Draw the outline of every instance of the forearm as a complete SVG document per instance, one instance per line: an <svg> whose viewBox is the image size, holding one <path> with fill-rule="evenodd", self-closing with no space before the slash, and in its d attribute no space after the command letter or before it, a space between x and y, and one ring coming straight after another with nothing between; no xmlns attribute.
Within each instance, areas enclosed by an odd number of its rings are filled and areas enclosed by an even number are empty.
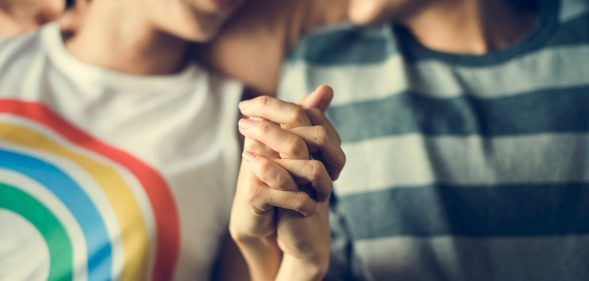
<svg viewBox="0 0 589 281"><path fill-rule="evenodd" d="M239 238L236 242L244 258L248 268L250 276L252 281L266 281L275 280L275 278L278 273L282 259L282 254L275 242L275 238Z"/></svg>
<svg viewBox="0 0 589 281"><path fill-rule="evenodd" d="M327 269L328 261L312 262L304 261L291 256L285 255L280 266L280 269L276 278L276 281L309 281L322 280L326 273Z"/></svg>
<svg viewBox="0 0 589 281"><path fill-rule="evenodd" d="M326 108L334 95L329 87L320 87L309 97L310 101L304 105L312 107L314 103L322 105L321 109L306 109L300 105L284 102L272 97L260 97L240 103L240 112L247 117L239 121L239 131L246 137L244 147L243 160L230 223L231 232L247 263L253 280L320 280L325 276L329 263L330 236L329 225L329 206L328 199L333 187L333 179L337 177L345 161L345 156L341 150L339 137L321 110ZM309 160L309 145L320 151L329 160L330 170L319 160ZM285 129L280 125L285 125L293 130ZM310 188L316 196L309 195Z"/></svg>

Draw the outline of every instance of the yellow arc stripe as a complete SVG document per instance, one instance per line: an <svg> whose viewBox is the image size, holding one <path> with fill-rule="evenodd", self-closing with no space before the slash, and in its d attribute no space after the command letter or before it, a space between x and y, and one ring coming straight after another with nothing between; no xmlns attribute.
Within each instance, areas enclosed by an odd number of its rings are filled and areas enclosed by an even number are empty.
<svg viewBox="0 0 589 281"><path fill-rule="evenodd" d="M22 126L0 122L0 140L52 154L70 160L84 169L99 185L111 204L119 222L124 250L122 273L120 281L146 280L146 272L148 268L149 245L148 232L141 209L130 187L121 175L114 169L97 161L74 152L62 145L39 133Z"/></svg>

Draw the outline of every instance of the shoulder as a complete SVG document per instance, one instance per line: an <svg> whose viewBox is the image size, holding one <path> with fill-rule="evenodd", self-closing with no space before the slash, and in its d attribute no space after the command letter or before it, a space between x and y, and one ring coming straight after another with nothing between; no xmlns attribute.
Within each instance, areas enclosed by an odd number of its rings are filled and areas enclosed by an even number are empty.
<svg viewBox="0 0 589 281"><path fill-rule="evenodd" d="M589 11L589 0L561 0L559 1L555 1L560 3L559 15L559 20L562 24L579 18L585 16L583 17L587 18Z"/></svg>
<svg viewBox="0 0 589 281"><path fill-rule="evenodd" d="M13 37L5 38L0 38L0 69L4 69L10 63L37 56L44 53L43 42L42 41L43 34L42 30L36 31Z"/></svg>
<svg viewBox="0 0 589 281"><path fill-rule="evenodd" d="M344 17L347 6L347 0L284 0L280 1L265 0L248 1L239 13L229 22L221 35L213 43L197 47L198 56L200 60L219 72L242 81L256 92L263 94L271 94L275 92L282 63L291 49L303 35L310 32L319 26L326 25L339 20Z"/></svg>
<svg viewBox="0 0 589 281"><path fill-rule="evenodd" d="M564 47L580 47L589 45L589 0L571 0L549 1L546 0L544 5L553 5L544 8L551 11L556 11L550 21L558 23L549 27L551 31L554 31L546 46L545 47L553 48Z"/></svg>
<svg viewBox="0 0 589 281"><path fill-rule="evenodd" d="M389 56L398 53L397 39L395 34L390 25L386 24L381 24L370 26L356 26L348 22L341 22L341 23L318 29L302 38L292 51L288 59L288 63L301 63L310 64L316 66L337 66L355 64L377 63L381 62Z"/></svg>
<svg viewBox="0 0 589 281"><path fill-rule="evenodd" d="M26 83L22 81L32 81L29 79L37 79L41 75L40 71L48 60L48 55L44 43L42 30L33 32L13 37L4 39L0 39L0 91L2 96L9 95L16 92L22 87L26 87Z"/></svg>

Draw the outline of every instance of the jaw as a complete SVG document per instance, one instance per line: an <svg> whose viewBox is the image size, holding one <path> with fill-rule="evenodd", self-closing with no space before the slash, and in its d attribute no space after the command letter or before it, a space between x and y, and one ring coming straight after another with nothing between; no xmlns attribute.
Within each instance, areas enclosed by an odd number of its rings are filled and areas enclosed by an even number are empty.
<svg viewBox="0 0 589 281"><path fill-rule="evenodd" d="M428 2L433 2L440 1L442 0L433 0L435 1L427 0L349 0L348 16L352 22L358 25L366 25L384 21L402 20L410 17L414 14L420 10L418 9L425 7Z"/></svg>

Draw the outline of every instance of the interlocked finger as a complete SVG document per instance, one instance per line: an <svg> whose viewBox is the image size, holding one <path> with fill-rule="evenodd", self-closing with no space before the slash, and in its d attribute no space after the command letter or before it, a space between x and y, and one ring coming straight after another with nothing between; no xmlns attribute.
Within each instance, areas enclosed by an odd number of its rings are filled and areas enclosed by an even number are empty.
<svg viewBox="0 0 589 281"><path fill-rule="evenodd" d="M309 152L319 154L327 169L332 180L336 180L344 166L346 159L345 155L339 143L339 138L334 137L325 126L317 125L318 126L292 128L290 131L301 137L307 145Z"/></svg>
<svg viewBox="0 0 589 281"><path fill-rule="evenodd" d="M311 123L304 109L298 105L280 100L276 98L268 96L261 96L253 99L241 102L239 106L242 114L249 117L260 117L274 123L287 125L289 127L309 126Z"/></svg>
<svg viewBox="0 0 589 281"><path fill-rule="evenodd" d="M312 199L307 193L300 191L286 191L274 189L264 185L257 187L255 191L249 199L253 207L261 212L266 212L269 208L276 207L298 212L304 216L312 216L317 210L319 206L317 202Z"/></svg>
<svg viewBox="0 0 589 281"><path fill-rule="evenodd" d="M239 122L239 130L244 136L258 141L266 145L271 149L279 153L282 158L291 159L309 159L309 152L305 141L299 136L287 130L283 129L279 126L271 122L261 120L245 119L241 119Z"/></svg>
<svg viewBox="0 0 589 281"><path fill-rule="evenodd" d="M299 191L297 184L287 170L271 160L267 158L250 151L243 152L243 157L251 172L261 181L270 187L276 189L288 191Z"/></svg>
<svg viewBox="0 0 589 281"><path fill-rule="evenodd" d="M279 165L291 174L299 185L304 184L309 184L316 196L316 199L321 202L328 200L333 188L333 183L323 163L317 160L302 160L280 159L275 159L274 162Z"/></svg>

